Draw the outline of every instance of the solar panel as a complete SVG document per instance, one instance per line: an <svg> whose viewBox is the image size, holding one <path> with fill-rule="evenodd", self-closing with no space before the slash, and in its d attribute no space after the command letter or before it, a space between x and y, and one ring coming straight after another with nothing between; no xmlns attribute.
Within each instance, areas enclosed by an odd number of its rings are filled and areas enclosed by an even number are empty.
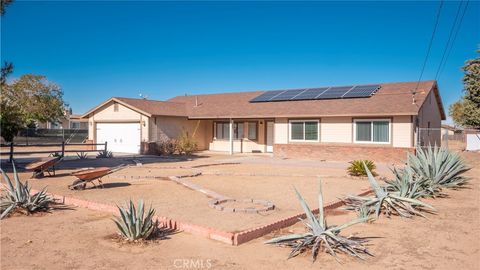
<svg viewBox="0 0 480 270"><path fill-rule="evenodd" d="M267 91L249 101L251 102L259 102L282 101L314 100L328 99L353 98L370 97L380 89L381 85L359 85L355 86L326 87L317 88L301 89L283 90Z"/></svg>
<svg viewBox="0 0 480 270"><path fill-rule="evenodd" d="M359 86L355 86L352 90L345 94L342 98L346 98L365 97L369 97L373 95L380 87L379 85L361 85Z"/></svg>
<svg viewBox="0 0 480 270"><path fill-rule="evenodd" d="M277 90L273 91L268 91L258 96L251 100L249 101L252 102L264 102L268 101L272 98L281 93L285 92L285 90Z"/></svg>
<svg viewBox="0 0 480 270"><path fill-rule="evenodd" d="M354 87L352 86L343 86L341 87L332 87L330 88L319 96L316 97L316 99L331 99L340 98L351 89Z"/></svg>
<svg viewBox="0 0 480 270"><path fill-rule="evenodd" d="M289 100L311 100L313 99L324 92L324 91L328 89L328 87L325 87L321 88L315 88L307 89L303 92L292 98Z"/></svg>
<svg viewBox="0 0 480 270"><path fill-rule="evenodd" d="M270 99L269 101L285 101L289 100L294 97L306 90L304 89L297 89L293 90L287 90L284 92Z"/></svg>

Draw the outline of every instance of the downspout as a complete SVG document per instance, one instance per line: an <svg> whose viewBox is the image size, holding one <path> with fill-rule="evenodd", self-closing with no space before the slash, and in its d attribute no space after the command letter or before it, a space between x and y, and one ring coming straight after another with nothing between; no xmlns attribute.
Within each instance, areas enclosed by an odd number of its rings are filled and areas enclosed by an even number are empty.
<svg viewBox="0 0 480 270"><path fill-rule="evenodd" d="M233 155L233 119L230 119L229 124L229 151L230 155Z"/></svg>

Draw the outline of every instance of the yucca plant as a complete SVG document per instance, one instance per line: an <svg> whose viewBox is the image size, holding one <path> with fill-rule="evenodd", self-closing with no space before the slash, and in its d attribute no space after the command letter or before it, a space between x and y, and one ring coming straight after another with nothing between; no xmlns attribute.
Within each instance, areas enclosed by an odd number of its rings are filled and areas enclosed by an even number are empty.
<svg viewBox="0 0 480 270"><path fill-rule="evenodd" d="M363 164L365 163L368 168L373 175L376 175L375 171L376 167L373 161L367 160L355 160L349 163L351 164L347 169L347 171L349 175L354 176L367 176L367 173Z"/></svg>
<svg viewBox="0 0 480 270"><path fill-rule="evenodd" d="M111 151L105 150L101 150L96 157L97 158L111 158L113 157L113 153Z"/></svg>
<svg viewBox="0 0 480 270"><path fill-rule="evenodd" d="M128 204L125 208L119 207L117 205L120 214L120 218L116 217L114 221L122 237L129 241L143 240L147 239L154 234L158 226L158 222L153 220L155 212L155 210L150 207L146 214L144 210L144 204L143 200L139 200L138 210L135 206L131 199Z"/></svg>
<svg viewBox="0 0 480 270"><path fill-rule="evenodd" d="M367 240L363 238L348 236L350 237L341 236L340 233L342 230L358 223L366 222L367 218L353 220L345 224L338 226L328 226L324 213L322 187L319 179L319 192L318 196L319 206L319 214L317 218L313 213L300 193L295 189L296 194L306 215L307 219L303 221L307 230L306 233L286 235L271 239L265 244L277 244L293 248L288 257L290 259L307 250L311 250L312 254L312 260L315 261L319 251L326 251L337 259L337 252L347 254L357 258L364 259L362 255L366 254L372 256L368 251L364 245Z"/></svg>
<svg viewBox="0 0 480 270"><path fill-rule="evenodd" d="M89 158L88 157L88 153L84 152L79 152L78 154L77 152L77 157L81 160Z"/></svg>
<svg viewBox="0 0 480 270"><path fill-rule="evenodd" d="M24 184L20 181L14 164L13 163L13 168L15 184L15 187L8 175L1 169L0 169L3 179L6 184L2 184L4 187L3 193L0 198L0 213L1 211L0 219L2 219L15 211L28 215L35 212L44 211L50 211L50 204L54 202L54 199L47 195L47 189L45 188L41 191L31 196L31 187L29 187L28 182Z"/></svg>
<svg viewBox="0 0 480 270"><path fill-rule="evenodd" d="M374 192L374 196L365 197L350 195L345 198L344 201L346 205L346 209L358 211L360 216L374 214L377 220L382 212L383 213L388 216L395 214L404 217L411 217L415 215L426 217L420 212L423 210L436 211L433 207L416 199L402 196L397 192L390 192L385 188L380 186L366 166L364 165L368 176L368 180Z"/></svg>
<svg viewBox="0 0 480 270"><path fill-rule="evenodd" d="M459 188L465 185L469 179L462 175L470 169L461 158L458 154L442 147L432 146L428 145L425 150L419 146L416 150L416 154L409 153L407 159L407 167L411 168L416 177L428 179L429 184L425 189L433 196L438 195L442 196L441 188Z"/></svg>

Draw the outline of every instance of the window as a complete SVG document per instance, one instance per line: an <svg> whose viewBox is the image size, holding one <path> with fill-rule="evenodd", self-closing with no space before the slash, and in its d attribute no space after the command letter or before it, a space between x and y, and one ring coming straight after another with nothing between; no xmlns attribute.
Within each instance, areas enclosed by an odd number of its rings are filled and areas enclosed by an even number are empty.
<svg viewBox="0 0 480 270"><path fill-rule="evenodd" d="M355 120L355 138L354 142L359 143L390 143L390 119L373 119L371 120Z"/></svg>
<svg viewBox="0 0 480 270"><path fill-rule="evenodd" d="M248 139L251 140L257 140L257 123L259 122L248 122Z"/></svg>
<svg viewBox="0 0 480 270"><path fill-rule="evenodd" d="M229 140L230 136L229 129L229 123L227 122L216 122L216 139L220 139ZM234 123L233 124L233 139L242 139L244 134L244 124L241 122L236 122Z"/></svg>
<svg viewBox="0 0 480 270"><path fill-rule="evenodd" d="M318 141L319 139L319 121L317 120L292 120L294 121L290 121L290 140L293 141Z"/></svg>
<svg viewBox="0 0 480 270"><path fill-rule="evenodd" d="M80 127L80 122L71 122L71 127L69 128L74 129L79 129Z"/></svg>
<svg viewBox="0 0 480 270"><path fill-rule="evenodd" d="M119 104L118 103L114 103L114 112L118 112L119 110Z"/></svg>

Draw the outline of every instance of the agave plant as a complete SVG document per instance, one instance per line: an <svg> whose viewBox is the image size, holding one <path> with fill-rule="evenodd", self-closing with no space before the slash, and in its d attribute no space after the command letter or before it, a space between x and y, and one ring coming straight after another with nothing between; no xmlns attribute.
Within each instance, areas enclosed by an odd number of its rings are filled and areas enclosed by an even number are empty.
<svg viewBox="0 0 480 270"><path fill-rule="evenodd" d="M144 240L148 239L154 233L158 226L158 222L153 220L153 217L156 211L150 207L145 216L144 205L144 201L140 199L138 209L136 209L134 203L130 200L126 208L122 208L117 206L120 214L120 218L116 217L114 221L122 237L123 237L127 240L132 241L143 239Z"/></svg>
<svg viewBox="0 0 480 270"><path fill-rule="evenodd" d="M425 150L420 147L416 148L416 154L409 154L407 160L407 166L412 169L416 177L426 178L429 182L429 184L426 189L431 195L442 195L441 192L442 188L459 188L463 186L469 181L463 174L470 169L461 158L458 154L442 147L428 146Z"/></svg>
<svg viewBox="0 0 480 270"><path fill-rule="evenodd" d="M96 157L97 158L111 158L113 157L113 153L111 151L105 150L101 150Z"/></svg>
<svg viewBox="0 0 480 270"><path fill-rule="evenodd" d="M415 177L414 173L412 169L408 167L404 169L397 170L395 167L392 171L394 175L394 180L390 181L386 181L387 185L387 191L392 192L396 192L401 197L416 199L423 197L429 197L430 193L426 189L429 185L429 180L425 178L421 177Z"/></svg>
<svg viewBox="0 0 480 270"><path fill-rule="evenodd" d="M402 196L399 192L390 192L385 188L380 186L366 166L364 165L368 176L368 180L374 192L375 196L366 197L350 195L345 198L344 201L346 205L346 209L359 211L361 217L363 215L375 214L377 220L382 212L388 216L395 214L404 217L411 217L415 215L425 217L420 211L424 210L435 211L433 207L416 199Z"/></svg>
<svg viewBox="0 0 480 270"><path fill-rule="evenodd" d="M292 250L289 255L288 260L307 250L312 250L312 260L315 261L319 251L323 250L334 256L338 261L336 253L344 253L353 256L357 258L364 259L362 255L366 254L372 256L368 251L364 245L366 239L362 238L341 236L340 233L342 230L355 224L364 222L368 219L356 219L339 226L328 226L324 215L322 190L320 180L319 181L319 193L318 197L319 203L319 215L316 217L300 193L295 189L296 194L306 215L307 219L303 221L307 230L306 233L286 235L271 239L265 244L275 244L292 247Z"/></svg>
<svg viewBox="0 0 480 270"><path fill-rule="evenodd" d="M366 165L373 175L377 174L373 171L377 168L376 167L373 161L367 160L355 160L349 163L351 164L347 169L347 171L349 175L356 176L367 176L367 174L365 168L363 164L367 164Z"/></svg>
<svg viewBox="0 0 480 270"><path fill-rule="evenodd" d="M13 163L13 168L15 184L15 187L8 175L1 169L2 176L7 185L2 184L5 188L0 198L0 213L1 211L0 219L2 219L14 211L18 211L28 215L35 212L42 211L50 211L50 204L54 202L53 198L47 195L47 189L45 188L41 191L31 196L31 187L29 187L28 182L24 184L20 181L14 164Z"/></svg>
<svg viewBox="0 0 480 270"><path fill-rule="evenodd" d="M88 153L84 152L78 152L80 153L76 153L78 158L79 159L81 160L89 158L88 157Z"/></svg>

